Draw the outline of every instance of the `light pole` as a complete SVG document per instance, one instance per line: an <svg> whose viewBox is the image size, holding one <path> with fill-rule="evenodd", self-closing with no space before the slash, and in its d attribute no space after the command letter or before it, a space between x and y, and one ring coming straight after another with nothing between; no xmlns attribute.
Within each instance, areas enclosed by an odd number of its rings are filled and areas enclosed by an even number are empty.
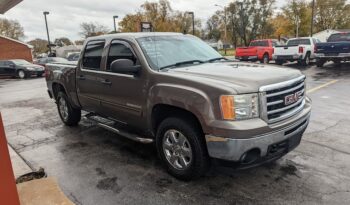
<svg viewBox="0 0 350 205"><path fill-rule="evenodd" d="M114 16L113 17L114 29L115 33L117 33L116 26L116 19L119 17L116 15Z"/></svg>
<svg viewBox="0 0 350 205"><path fill-rule="evenodd" d="M299 16L296 16L296 38L300 37L299 36L299 30L300 24L300 20Z"/></svg>
<svg viewBox="0 0 350 205"><path fill-rule="evenodd" d="M313 36L313 32L314 20L314 12L315 4L315 0L313 0L312 3L312 12L311 23L310 34L311 38Z"/></svg>
<svg viewBox="0 0 350 205"><path fill-rule="evenodd" d="M225 25L224 38L225 38L224 41L224 50L226 56L227 50L226 46L227 42L227 11L226 7L216 4L214 6L223 8L224 10L224 27Z"/></svg>
<svg viewBox="0 0 350 205"><path fill-rule="evenodd" d="M47 19L47 15L49 15L49 12L45 11L46 12L43 12L45 19L46 28L48 41L49 54L51 55L52 54L51 47L50 39L48 27Z"/></svg>
<svg viewBox="0 0 350 205"><path fill-rule="evenodd" d="M194 12L188 12L186 13L192 15L192 34L195 35L195 25Z"/></svg>

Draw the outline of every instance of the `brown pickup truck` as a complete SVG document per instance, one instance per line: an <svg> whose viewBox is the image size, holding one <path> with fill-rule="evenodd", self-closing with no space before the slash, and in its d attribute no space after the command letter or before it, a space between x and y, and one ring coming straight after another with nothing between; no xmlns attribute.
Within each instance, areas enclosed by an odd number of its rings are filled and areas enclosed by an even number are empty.
<svg viewBox="0 0 350 205"><path fill-rule="evenodd" d="M169 173L182 180L189 180L204 175L212 162L222 162L242 168L252 167L278 159L299 145L302 136L309 122L311 107L310 99L305 95L305 76L296 70L272 66L237 62L227 60L201 40L193 36L174 33L123 33L87 38L78 65L64 65L50 64L46 65L46 77L49 95L56 101L60 117L66 125L73 126L79 124L82 109L88 113L84 116L100 126L127 138L143 143L155 143L160 157Z"/></svg>

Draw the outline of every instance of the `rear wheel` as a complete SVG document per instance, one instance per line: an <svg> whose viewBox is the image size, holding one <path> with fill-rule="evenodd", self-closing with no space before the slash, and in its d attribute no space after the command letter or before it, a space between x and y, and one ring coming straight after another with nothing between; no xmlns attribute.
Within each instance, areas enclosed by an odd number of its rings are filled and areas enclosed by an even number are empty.
<svg viewBox="0 0 350 205"><path fill-rule="evenodd" d="M270 59L269 60L269 55L266 53L265 53L262 60L261 59L261 63L266 64L268 64Z"/></svg>
<svg viewBox="0 0 350 205"><path fill-rule="evenodd" d="M27 76L25 72L23 71L25 70L18 70L17 74L20 79L25 79Z"/></svg>
<svg viewBox="0 0 350 205"><path fill-rule="evenodd" d="M304 59L301 61L301 65L306 66L308 66L310 63L310 53L307 53Z"/></svg>
<svg viewBox="0 0 350 205"><path fill-rule="evenodd" d="M162 161L170 174L179 179L187 181L198 178L204 174L205 174L209 166L209 160L203 134L195 123L186 119L176 117L172 117L164 120L160 125L157 131L157 136L156 143L158 152Z"/></svg>
<svg viewBox="0 0 350 205"><path fill-rule="evenodd" d="M56 99L57 105L57 106L60 117L64 124L65 124L68 126L74 126L78 124L81 119L81 111L82 110L73 108L69 102L68 99L67 95L63 92L59 92L57 96L57 101Z"/></svg>
<svg viewBox="0 0 350 205"><path fill-rule="evenodd" d="M325 61L321 59L317 59L316 62L317 67L321 68L321 66L322 68L325 63Z"/></svg>

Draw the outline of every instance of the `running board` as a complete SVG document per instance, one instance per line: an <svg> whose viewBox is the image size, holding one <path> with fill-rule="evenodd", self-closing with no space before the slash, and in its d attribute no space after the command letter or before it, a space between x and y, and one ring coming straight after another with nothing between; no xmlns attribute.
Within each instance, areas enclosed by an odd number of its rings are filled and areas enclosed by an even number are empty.
<svg viewBox="0 0 350 205"><path fill-rule="evenodd" d="M86 118L95 122L96 122L96 125L100 127L108 130L124 137L131 140L141 143L145 144L149 144L154 142L154 140L150 138L145 138L141 137L138 135L127 132L115 127L113 121L109 119L103 118L99 116L91 114L89 114L85 116Z"/></svg>

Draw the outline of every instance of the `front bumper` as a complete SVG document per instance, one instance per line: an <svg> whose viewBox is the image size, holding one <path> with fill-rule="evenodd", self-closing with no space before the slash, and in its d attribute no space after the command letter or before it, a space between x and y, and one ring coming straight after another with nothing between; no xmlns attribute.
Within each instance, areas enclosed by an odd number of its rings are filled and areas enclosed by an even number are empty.
<svg viewBox="0 0 350 205"><path fill-rule="evenodd" d="M276 145L278 147L282 144L284 145L278 153L282 155L289 152L299 145L301 137L309 124L309 120L311 111L310 105L307 110L303 110L298 118L292 122L285 126L276 130L271 132L242 139L233 138L229 137L223 137L210 135L206 135L206 140L209 156L216 159L220 159L228 161L240 162L247 154L251 152L257 154L256 160L248 163L250 164L259 161L264 158L267 158L273 155L275 158L275 153L272 151Z"/></svg>

